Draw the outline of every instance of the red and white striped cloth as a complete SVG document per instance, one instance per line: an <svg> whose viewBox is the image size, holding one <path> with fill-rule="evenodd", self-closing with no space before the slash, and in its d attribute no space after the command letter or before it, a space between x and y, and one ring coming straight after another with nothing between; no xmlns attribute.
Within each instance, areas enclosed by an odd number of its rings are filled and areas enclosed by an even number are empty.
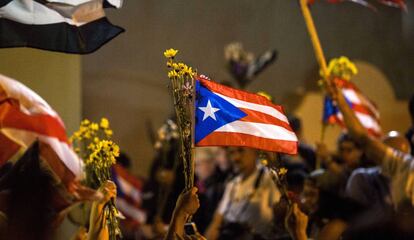
<svg viewBox="0 0 414 240"><path fill-rule="evenodd" d="M116 204L121 213L126 217L125 221L128 222L128 227L137 227L142 224L145 224L147 218L146 214L142 208L142 196L143 182L130 174L129 174L127 170L120 165L117 164L113 166L112 177L113 180L117 186L117 199Z"/></svg>
<svg viewBox="0 0 414 240"><path fill-rule="evenodd" d="M197 98L204 101L208 99L209 106L218 121L214 122L207 117L211 123L200 119L196 124L196 131L203 131L204 128L209 128L208 124L212 124L219 123L216 129L211 129L205 137L197 142L197 146L245 146L270 151L281 152L291 154L297 154L297 148L298 140L293 130L292 130L281 106L274 104L265 97L255 94L235 89L222 85L218 84L203 77L198 77L199 85L197 92ZM241 116L233 118L227 118L227 116L234 114L235 111L241 111ZM197 106L203 106L204 104L197 100Z"/></svg>
<svg viewBox="0 0 414 240"><path fill-rule="evenodd" d="M346 100L363 126L366 128L370 135L376 137L380 137L382 134L382 130L380 124L380 114L375 104L362 93L352 82L338 78L334 79L335 83L341 90ZM336 123L344 127L343 117L339 110L331 103L325 101L325 121L332 124Z"/></svg>
<svg viewBox="0 0 414 240"><path fill-rule="evenodd" d="M72 149L67 137L64 124L58 115L48 104L48 103L33 91L21 83L17 81L0 74L0 166L4 165L6 162L16 160L22 152L30 146L34 141L39 140L41 144L41 154L43 159L45 159L49 166L66 187L70 187L73 182L82 175L82 162Z"/></svg>

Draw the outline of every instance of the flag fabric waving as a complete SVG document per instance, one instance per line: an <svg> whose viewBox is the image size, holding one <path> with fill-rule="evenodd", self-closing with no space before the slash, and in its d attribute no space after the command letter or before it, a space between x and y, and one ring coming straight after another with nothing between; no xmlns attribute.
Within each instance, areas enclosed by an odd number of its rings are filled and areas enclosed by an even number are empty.
<svg viewBox="0 0 414 240"><path fill-rule="evenodd" d="M349 81L337 78L335 78L334 81L341 90L346 100L355 113L357 117L360 121L362 125L366 128L370 135L376 137L380 137L382 133L380 125L380 115L378 110L374 103L365 96L362 93L354 84ZM345 127L342 115L337 107L329 97L325 97L324 103L323 122L327 124L338 124L343 127Z"/></svg>
<svg viewBox="0 0 414 240"><path fill-rule="evenodd" d="M238 90L222 85L216 83L203 76L198 76L196 83L195 142L196 146L242 146L255 148L270 151L281 152L291 154L297 154L297 138L290 126L281 106L275 105L263 96Z"/></svg>
<svg viewBox="0 0 414 240"><path fill-rule="evenodd" d="M122 0L45 0L0 0L0 48L23 47L28 47L68 53L85 54L93 52L112 39L124 31L122 28L112 25L105 16L103 6L117 8L122 5Z"/></svg>
<svg viewBox="0 0 414 240"><path fill-rule="evenodd" d="M143 182L139 180L130 174L129 174L127 170L117 163L112 169L112 178L117 186L117 199L116 203L117 207L126 218L124 222L128 223L126 225L133 228L145 223L147 217L145 213L142 208L142 196Z"/></svg>
<svg viewBox="0 0 414 240"><path fill-rule="evenodd" d="M62 182L67 187L75 187L71 184L82 175L82 162L71 148L66 135L64 124L58 115L40 96L24 85L17 81L0 74L0 166L10 161L17 159L19 155L37 140L41 143L41 153L43 158L53 172Z"/></svg>

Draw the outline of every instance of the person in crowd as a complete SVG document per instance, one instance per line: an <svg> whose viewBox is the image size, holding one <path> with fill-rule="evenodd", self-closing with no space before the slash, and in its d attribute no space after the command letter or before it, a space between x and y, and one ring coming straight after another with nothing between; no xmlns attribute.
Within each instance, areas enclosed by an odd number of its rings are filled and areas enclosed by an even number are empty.
<svg viewBox="0 0 414 240"><path fill-rule="evenodd" d="M282 159L286 168L290 170L295 169L301 169L310 172L316 169L316 155L315 150L311 145L307 144L303 137L302 123L300 118L291 114L288 118L290 125L298 138L299 142L298 147L298 154L294 156L288 155L283 155Z"/></svg>
<svg viewBox="0 0 414 240"><path fill-rule="evenodd" d="M380 165L375 167L355 169L348 181L346 189L346 196L354 200L365 207L376 211L376 215L379 216L384 215L384 217L392 213L394 208L391 195L390 183L390 179L382 173ZM391 130L382 141L388 146L407 154L410 154L410 144L406 138L402 136L397 132Z"/></svg>
<svg viewBox="0 0 414 240"><path fill-rule="evenodd" d="M340 196L344 195L345 190L348 179L354 169L358 168L361 164L363 157L363 151L357 142L356 142L346 133L342 133L338 139L337 144L337 153L333 154L327 149L326 145L321 143L317 145L317 157L323 168L326 169L321 176L321 180L319 181L324 181L325 186L330 188L332 193L335 192Z"/></svg>
<svg viewBox="0 0 414 240"><path fill-rule="evenodd" d="M357 215L361 208L360 206L349 199L337 194L337 191L333 188L331 183L326 178L326 174L323 173L328 170L320 169L311 173L305 181L303 191L300 198L300 202L299 206L301 210L309 216L309 226L307 230L309 236L316 239L338 239Z"/></svg>
<svg viewBox="0 0 414 240"><path fill-rule="evenodd" d="M179 145L177 127L175 123L171 120L169 120L158 130L158 138L155 146L156 154L152 164L148 180L145 184L143 191L143 207L147 213L147 223L153 226L150 235L157 235L162 236L165 234L167 225L171 218L175 201L178 197L184 187L183 165L179 158Z"/></svg>
<svg viewBox="0 0 414 240"><path fill-rule="evenodd" d="M224 181L229 181L233 176L234 178L234 170L231 162L228 157L227 148L223 147L214 147L212 151L216 162L217 167L216 171L219 178Z"/></svg>
<svg viewBox="0 0 414 240"><path fill-rule="evenodd" d="M224 191L225 181L224 176L220 170L217 165L216 157L215 153L217 152L216 148L208 148L205 147L201 148L196 148L195 171L196 181L196 185L199 190L198 190L201 206L195 215L193 219L197 226L199 231L203 233L211 221L218 204L222 196Z"/></svg>
<svg viewBox="0 0 414 240"><path fill-rule="evenodd" d="M61 193L60 186L53 174L49 171L40 158L39 142L35 142L6 174L0 179L0 239L9 239L42 240L52 239L53 234L63 219L69 208L66 204L62 204L61 198L59 197ZM89 200L93 200L88 234L86 239L100 239L104 240L109 239L109 233L107 229L103 212L104 205L112 198L116 196L116 187L114 183L109 181L103 184L99 190L95 191L85 188L84 191L88 191L90 195Z"/></svg>
<svg viewBox="0 0 414 240"><path fill-rule="evenodd" d="M200 204L197 193L198 189L194 187L187 191L182 192L177 199L175 208L173 212L172 216L166 236L165 235L164 240L185 240L189 239L200 240L205 240L205 238L197 231L196 227L192 228L193 232L186 232L185 226L189 218L196 213L197 210L200 206Z"/></svg>
<svg viewBox="0 0 414 240"><path fill-rule="evenodd" d="M414 155L414 94L413 94L410 99L408 104L409 112L411 120L411 126L408 131L407 131L405 136L410 143L411 147L411 155Z"/></svg>
<svg viewBox="0 0 414 240"><path fill-rule="evenodd" d="M390 179L390 185L392 200L394 205L397 209L409 205L414 204L414 160L412 155L405 153L387 145L380 140L370 136L347 103L345 98L333 81L330 81L327 87L328 92L336 103L341 111L346 126L351 136L363 149L368 158L376 161L377 165L381 166L382 173Z"/></svg>
<svg viewBox="0 0 414 240"><path fill-rule="evenodd" d="M218 208L215 213L213 220L206 232L206 237L211 240L220 239L268 239L272 232L273 207L279 202L280 197L280 193L276 186L272 180L269 172L263 167L257 166L258 153L256 150L244 147L229 147L229 156L234 165L238 175L226 185L225 191Z"/></svg>

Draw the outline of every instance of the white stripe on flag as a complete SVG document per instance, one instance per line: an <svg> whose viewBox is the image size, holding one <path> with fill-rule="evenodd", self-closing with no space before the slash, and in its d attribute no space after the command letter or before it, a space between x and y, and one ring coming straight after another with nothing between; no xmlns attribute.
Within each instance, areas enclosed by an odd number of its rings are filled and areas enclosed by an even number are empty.
<svg viewBox="0 0 414 240"><path fill-rule="evenodd" d="M226 96L215 92L214 93L227 101L233 105L239 108L243 108L252 110L260 112L274 117L278 119L287 123L289 123L287 117L276 109L272 107L244 101Z"/></svg>
<svg viewBox="0 0 414 240"><path fill-rule="evenodd" d="M374 131L379 133L381 132L381 128L376 120L374 119L370 116L359 112L355 112L356 115L359 120L364 127L368 129L372 129ZM343 121L343 117L341 113L338 113L337 115L340 120Z"/></svg>
<svg viewBox="0 0 414 240"><path fill-rule="evenodd" d="M43 135L29 131L17 129L8 128L4 128L0 130L8 137L12 140L27 149L37 138L41 141L50 145L50 146L55 152L59 158L66 166L78 179L82 177L83 171L82 172L83 167L83 163L78 157L68 144L61 142L56 138L51 137Z"/></svg>
<svg viewBox="0 0 414 240"><path fill-rule="evenodd" d="M224 132L241 133L255 136L269 139L278 140L294 141L298 141L297 137L296 137L295 133L288 130L286 128L275 125L261 123L257 123L240 121L234 121L219 128L214 132Z"/></svg>
<svg viewBox="0 0 414 240"><path fill-rule="evenodd" d="M140 203L142 198L141 197L141 192L139 191L132 185L118 174L118 178L117 178L121 188L122 192L130 197L135 201L138 203Z"/></svg>
<svg viewBox="0 0 414 240"><path fill-rule="evenodd" d="M360 105L361 103L361 102L358 96L355 92L354 90L350 89L342 89L342 91L346 99L352 103Z"/></svg>
<svg viewBox="0 0 414 240"><path fill-rule="evenodd" d="M147 218L145 212L131 205L125 200L123 198L119 198L119 196L116 200L116 205L123 214L135 220L140 223L145 223Z"/></svg>
<svg viewBox="0 0 414 240"><path fill-rule="evenodd" d="M7 97L13 98L18 100L20 104L21 111L29 115L36 114L44 114L52 116L60 120L63 126L63 123L57 113L52 109L48 103L32 90L26 86L19 82L4 75L0 74L0 88L3 88L7 95Z"/></svg>
<svg viewBox="0 0 414 240"><path fill-rule="evenodd" d="M355 104L361 105L366 107L371 110L374 115L375 113L375 117L379 118L379 113L376 107L374 107L371 103L363 94L359 93L352 89L342 89L342 91L346 99L352 103Z"/></svg>

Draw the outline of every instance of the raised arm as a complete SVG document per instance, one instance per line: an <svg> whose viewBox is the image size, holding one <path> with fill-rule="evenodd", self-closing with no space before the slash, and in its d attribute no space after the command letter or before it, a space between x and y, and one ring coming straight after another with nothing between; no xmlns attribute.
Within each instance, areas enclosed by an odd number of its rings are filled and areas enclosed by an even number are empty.
<svg viewBox="0 0 414 240"><path fill-rule="evenodd" d="M369 158L375 160L378 164L382 164L382 162L386 155L387 150L387 146L380 141L369 136L367 131L356 116L353 110L351 109L342 93L334 83L334 80L328 81L327 90L332 99L335 101L343 116L343 120L348 130L350 135L362 146L365 152Z"/></svg>
<svg viewBox="0 0 414 240"><path fill-rule="evenodd" d="M196 193L198 189L194 187L191 190L181 193L177 201L169 227L166 237L163 239L166 240L184 239L186 238L184 230L184 225L189 217L195 213L200 206L198 197Z"/></svg>
<svg viewBox="0 0 414 240"><path fill-rule="evenodd" d="M104 210L105 204L112 198L116 197L116 184L111 181L107 181L97 190L103 194L102 200L98 201L94 201L92 204L90 218L90 226L88 234L88 240L97 240L95 239L105 240L109 239L109 233Z"/></svg>

